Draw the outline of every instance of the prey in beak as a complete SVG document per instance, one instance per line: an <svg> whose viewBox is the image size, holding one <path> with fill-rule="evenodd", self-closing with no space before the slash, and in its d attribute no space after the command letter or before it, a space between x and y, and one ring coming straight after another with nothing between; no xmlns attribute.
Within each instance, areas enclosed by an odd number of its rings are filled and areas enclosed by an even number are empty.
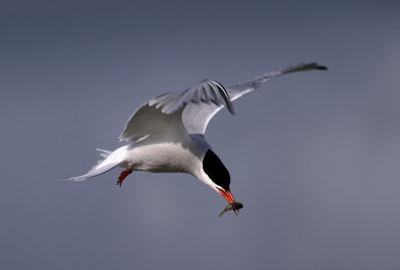
<svg viewBox="0 0 400 270"><path fill-rule="evenodd" d="M233 210L236 215L238 215L240 209L243 208L243 204L239 202L236 202L232 194L229 189L226 191L219 188L217 188L220 193L228 202L229 203L227 207L220 213L219 217L221 217L224 213L228 211Z"/></svg>

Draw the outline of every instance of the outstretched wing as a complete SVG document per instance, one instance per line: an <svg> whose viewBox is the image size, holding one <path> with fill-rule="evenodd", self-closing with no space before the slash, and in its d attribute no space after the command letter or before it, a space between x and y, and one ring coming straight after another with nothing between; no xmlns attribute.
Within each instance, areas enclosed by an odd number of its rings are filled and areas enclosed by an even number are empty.
<svg viewBox="0 0 400 270"><path fill-rule="evenodd" d="M214 105L218 107L225 106L234 115L234 109L231 100L227 92L222 85L215 81L209 80L204 80L198 85L179 92L169 92L152 99L144 104L131 116L126 125L124 130L119 139L131 142L138 142L142 140L150 138L159 142L164 142L177 140L183 136L189 136L182 121L182 113L186 105L192 103L200 105L210 106Z"/></svg>
<svg viewBox="0 0 400 270"><path fill-rule="evenodd" d="M264 82L272 78L289 73L301 71L316 70L327 70L327 68L316 63L303 64L305 63L293 66L289 66L283 69L267 73L263 75L255 77L242 83L238 84L229 85L225 87L231 101L235 100L243 95L256 89ZM182 118L183 122L189 134L194 134L203 135L207 127L208 123L211 119L225 104L197 104L189 103L183 111Z"/></svg>

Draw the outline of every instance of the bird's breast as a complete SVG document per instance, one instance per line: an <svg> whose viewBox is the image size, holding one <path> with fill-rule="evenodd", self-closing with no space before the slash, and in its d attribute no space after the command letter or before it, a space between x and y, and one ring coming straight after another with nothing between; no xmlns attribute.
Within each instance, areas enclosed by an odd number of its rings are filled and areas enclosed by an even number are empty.
<svg viewBox="0 0 400 270"><path fill-rule="evenodd" d="M194 142L189 142L183 143L163 143L133 146L128 151L126 161L131 169L137 171L144 171L157 173L172 172L180 172L192 174L198 167L202 165L201 161L205 151Z"/></svg>

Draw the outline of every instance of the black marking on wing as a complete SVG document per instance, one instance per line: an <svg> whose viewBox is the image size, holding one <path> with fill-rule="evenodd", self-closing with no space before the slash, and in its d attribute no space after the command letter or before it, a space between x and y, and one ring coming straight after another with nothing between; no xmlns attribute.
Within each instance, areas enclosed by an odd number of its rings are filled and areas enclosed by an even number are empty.
<svg viewBox="0 0 400 270"><path fill-rule="evenodd" d="M235 115L234 108L231 100L229 95L227 91L223 85L216 81L212 81L217 87L224 101L226 107L232 115ZM209 83L210 87L214 88L213 87L213 85Z"/></svg>
<svg viewBox="0 0 400 270"><path fill-rule="evenodd" d="M212 151L208 150L203 160L203 169L205 172L214 183L221 187L226 191L230 190L229 186L230 184L230 175L228 171L216 154Z"/></svg>

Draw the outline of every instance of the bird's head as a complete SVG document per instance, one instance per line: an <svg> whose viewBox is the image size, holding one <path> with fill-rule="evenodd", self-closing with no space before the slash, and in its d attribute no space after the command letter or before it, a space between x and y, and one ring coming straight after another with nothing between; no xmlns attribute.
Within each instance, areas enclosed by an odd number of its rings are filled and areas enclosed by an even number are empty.
<svg viewBox="0 0 400 270"><path fill-rule="evenodd" d="M229 204L235 203L235 200L231 192L229 187L230 183L230 175L228 171L216 154L212 150L208 149L206 153L203 160L203 170L209 179L206 180L205 183L218 192L227 200Z"/></svg>

